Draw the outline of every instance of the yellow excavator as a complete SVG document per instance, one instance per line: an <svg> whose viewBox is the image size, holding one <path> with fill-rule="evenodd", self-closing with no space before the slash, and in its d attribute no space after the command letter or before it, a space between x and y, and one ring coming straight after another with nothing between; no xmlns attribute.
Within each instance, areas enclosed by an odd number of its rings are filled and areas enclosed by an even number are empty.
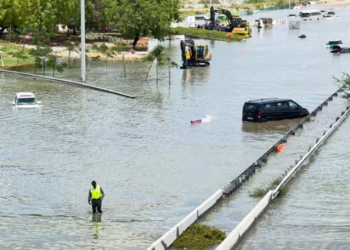
<svg viewBox="0 0 350 250"><path fill-rule="evenodd" d="M252 31L251 30L249 22L245 21L247 20L242 20L240 24L232 30L232 33L235 34L250 36L251 36Z"/></svg>
<svg viewBox="0 0 350 250"><path fill-rule="evenodd" d="M193 66L196 67L205 66L203 67L208 66L210 65L209 61L211 61L211 55L212 55L208 48L208 45L204 44L198 44L196 45L194 41L190 39L188 40L181 40L180 44L181 48L182 56L182 61L183 63L180 69L187 69Z"/></svg>

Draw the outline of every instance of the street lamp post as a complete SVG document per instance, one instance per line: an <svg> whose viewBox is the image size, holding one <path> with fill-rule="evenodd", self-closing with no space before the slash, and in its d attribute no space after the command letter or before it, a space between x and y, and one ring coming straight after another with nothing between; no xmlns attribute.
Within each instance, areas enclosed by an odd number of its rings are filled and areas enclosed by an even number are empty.
<svg viewBox="0 0 350 250"><path fill-rule="evenodd" d="M288 12L290 16L290 0L289 1L289 12Z"/></svg>
<svg viewBox="0 0 350 250"><path fill-rule="evenodd" d="M86 78L86 64L85 45L85 0L81 0L81 81L84 82L85 82Z"/></svg>

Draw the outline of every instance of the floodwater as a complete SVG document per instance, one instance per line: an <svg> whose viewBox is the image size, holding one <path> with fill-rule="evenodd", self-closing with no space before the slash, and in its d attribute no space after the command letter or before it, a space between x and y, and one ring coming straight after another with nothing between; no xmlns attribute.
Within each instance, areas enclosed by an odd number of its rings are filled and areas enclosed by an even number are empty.
<svg viewBox="0 0 350 250"><path fill-rule="evenodd" d="M253 27L253 37L246 42L238 43L198 40L208 44L213 54L211 67L186 70L172 69L170 86L167 68L159 71L160 80L157 87L153 68L149 80L145 80L148 67L140 62L126 62L125 78L122 62L115 62L92 64L87 77L89 83L135 95L137 99L128 99L108 94L62 84L0 74L0 105L1 109L0 132L0 178L2 185L0 199L3 208L0 212L0 249L144 249L179 221L214 192L234 178L283 135L298 120L290 120L260 124L246 124L241 121L242 104L247 100L266 97L290 98L312 111L338 87L333 83L333 75L338 77L349 69L349 55L332 55L326 48L326 41L339 37L345 44L349 44L347 16L349 9L336 11L341 15L337 19L305 24L301 30L289 31L286 25L259 32ZM101 185L107 195L103 203L104 215L100 218L93 218L87 201L88 191L92 179ZM21 91L32 91L43 104L40 110L14 110L11 105L14 94ZM165 43L172 58L180 64L179 40ZM202 118L208 114L214 117L211 123L190 126L190 120ZM61 77L72 79L79 79L79 68L73 68L65 71ZM263 13L277 19L284 19L287 11ZM323 157L324 166L333 164L333 157ZM334 175L327 175L330 180L336 182L340 172L334 171ZM321 179L315 175L310 184L320 185ZM308 37L302 41L297 36L303 32ZM294 211L286 205L285 209L289 214ZM272 234L269 238L271 245L275 238ZM303 136L298 143L303 144ZM308 197L300 196L305 201Z"/></svg>
<svg viewBox="0 0 350 250"><path fill-rule="evenodd" d="M350 205L347 198L350 194L349 173L348 141L343 139L348 135L350 127L350 122L348 121L342 125L317 153L317 156L313 158L290 184L288 193L274 202L246 239L240 249L252 250L259 249L349 249L350 244L348 238L350 230L349 215L350 217Z"/></svg>

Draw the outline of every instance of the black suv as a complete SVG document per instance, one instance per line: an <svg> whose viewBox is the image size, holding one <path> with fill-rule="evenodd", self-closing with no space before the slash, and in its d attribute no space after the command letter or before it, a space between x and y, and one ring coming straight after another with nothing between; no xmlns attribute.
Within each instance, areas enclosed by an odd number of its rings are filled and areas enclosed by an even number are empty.
<svg viewBox="0 0 350 250"><path fill-rule="evenodd" d="M309 111L290 99L268 98L270 99L263 99L253 100L249 101L244 104L243 109L242 120L245 121L258 122L262 122L274 120L288 119L300 117L304 117L309 115Z"/></svg>

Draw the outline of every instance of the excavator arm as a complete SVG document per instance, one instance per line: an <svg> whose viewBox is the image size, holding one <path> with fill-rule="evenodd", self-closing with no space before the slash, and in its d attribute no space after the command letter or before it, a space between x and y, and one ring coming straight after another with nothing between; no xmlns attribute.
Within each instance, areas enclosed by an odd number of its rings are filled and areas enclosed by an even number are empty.
<svg viewBox="0 0 350 250"><path fill-rule="evenodd" d="M228 19L229 23L230 27L231 26L233 17L232 16L231 12L227 10L223 9L219 9L214 11L217 13L218 13L226 15Z"/></svg>
<svg viewBox="0 0 350 250"><path fill-rule="evenodd" d="M188 68L188 60L192 60L195 56L195 45L193 40L189 39L190 40L181 40L180 44L181 50L181 55L183 64L181 68L184 69ZM187 55L188 50L186 50L186 47L190 48L189 49L189 59Z"/></svg>

